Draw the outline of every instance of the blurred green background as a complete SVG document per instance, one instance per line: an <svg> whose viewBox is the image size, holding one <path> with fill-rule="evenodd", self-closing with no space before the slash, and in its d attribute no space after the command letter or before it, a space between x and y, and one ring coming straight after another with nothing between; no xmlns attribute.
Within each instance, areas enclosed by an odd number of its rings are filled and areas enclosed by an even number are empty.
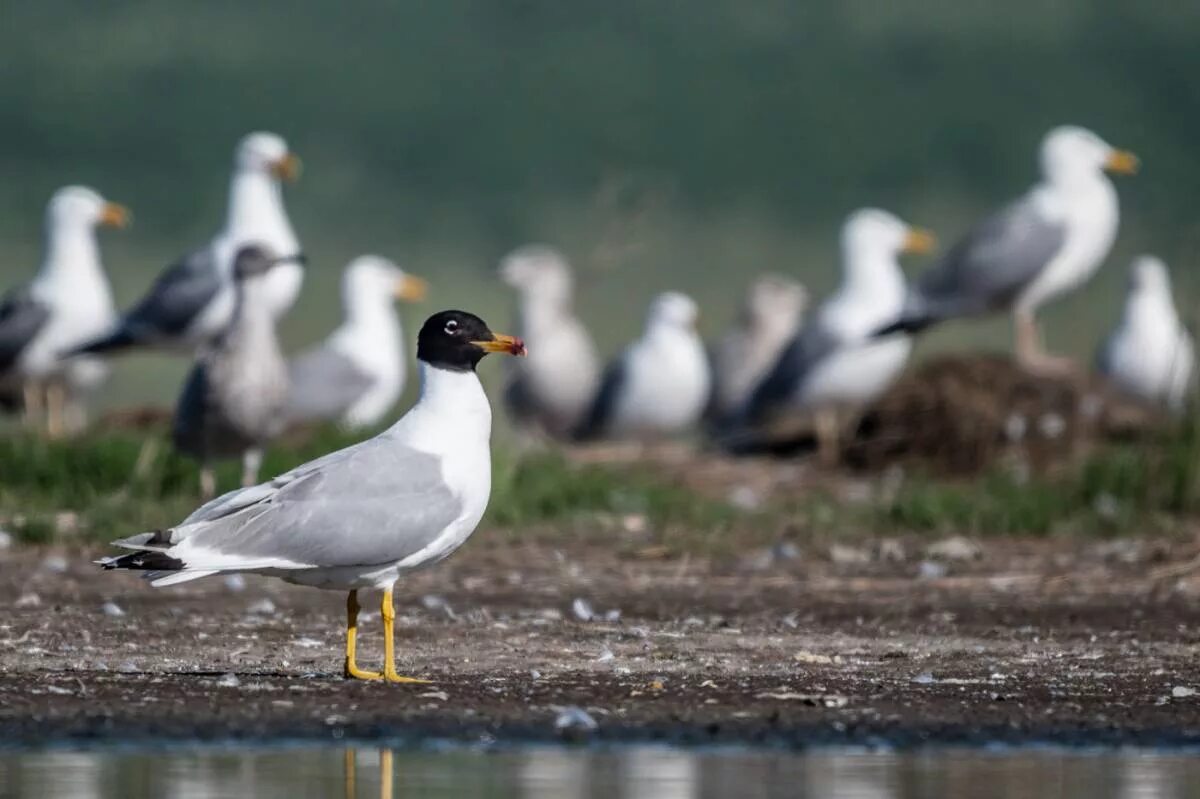
<svg viewBox="0 0 1200 799"><path fill-rule="evenodd" d="M535 238L563 246L584 275L580 308L607 352L634 334L648 296L668 286L692 292L701 303L708 334L728 322L744 284L764 269L795 274L821 294L836 282L836 229L845 212L865 204L883 206L952 240L982 212L1024 190L1036 175L1035 147L1049 126L1080 123L1143 156L1143 173L1119 184L1124 219L1116 250L1098 279L1048 314L1051 347L1087 356L1117 313L1126 262L1135 251L1157 251L1173 265L1185 314L1192 316L1200 225L1195 198L1200 172L1194 141L1200 118L1200 4L1066 1L1004 3L941 0L805 2L710 0L594 3L464 1L337 4L313 1L191 2L7 2L0 32L0 234L5 285L28 277L37 266L43 203L56 186L87 183L133 208L138 222L129 232L104 234L105 260L122 303L135 299L162 265L213 234L222 219L232 145L248 130L281 132L306 161L305 177L288 191L288 208L312 262L305 293L283 330L290 347L314 341L336 322L336 281L346 260L366 250L387 254L434 283L427 305L406 311L410 330L427 311L456 305L478 311L500 329L508 327L510 300L491 275L495 262L510 247ZM170 401L186 364L161 355L123 360L103 402ZM1008 347L1007 321L953 325L922 347Z"/></svg>

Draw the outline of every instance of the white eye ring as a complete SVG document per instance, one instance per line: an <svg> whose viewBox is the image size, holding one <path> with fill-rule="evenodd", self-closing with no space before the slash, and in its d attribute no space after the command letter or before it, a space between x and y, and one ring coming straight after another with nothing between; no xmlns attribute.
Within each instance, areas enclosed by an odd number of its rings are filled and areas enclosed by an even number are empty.
<svg viewBox="0 0 1200 799"><path fill-rule="evenodd" d="M453 334L457 329L459 325L457 321L452 319L447 322L444 329L447 334Z"/></svg>

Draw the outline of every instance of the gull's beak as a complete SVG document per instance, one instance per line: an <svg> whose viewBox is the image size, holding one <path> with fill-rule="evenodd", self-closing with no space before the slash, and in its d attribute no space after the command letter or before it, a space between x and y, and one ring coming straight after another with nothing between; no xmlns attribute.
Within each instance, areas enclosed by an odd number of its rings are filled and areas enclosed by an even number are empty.
<svg viewBox="0 0 1200 799"><path fill-rule="evenodd" d="M1140 161L1136 155L1129 151L1125 150L1113 150L1105 161L1104 168L1112 173L1124 175L1135 175L1138 171L1140 165Z"/></svg>
<svg viewBox="0 0 1200 799"><path fill-rule="evenodd" d="M424 300L428 292L428 282L416 276L406 274L397 280L393 290L395 298L403 301L418 302Z"/></svg>
<svg viewBox="0 0 1200 799"><path fill-rule="evenodd" d="M527 355L527 351L524 342L518 337L500 334L495 334L494 339L489 341L477 341L471 342L487 352L492 353L504 353L519 357Z"/></svg>
<svg viewBox="0 0 1200 799"><path fill-rule="evenodd" d="M124 228L130 225L132 220L132 215L128 208L119 204L109 202L104 205L99 220L100 225L118 228Z"/></svg>
<svg viewBox="0 0 1200 799"><path fill-rule="evenodd" d="M297 180L301 172L302 165L300 159L294 153L287 153L286 155L270 164L270 171L277 178L290 182Z"/></svg>
<svg viewBox="0 0 1200 799"><path fill-rule="evenodd" d="M910 228L907 233L902 246L902 251L910 253L925 254L933 252L936 247L937 241L935 236L929 231L918 228Z"/></svg>

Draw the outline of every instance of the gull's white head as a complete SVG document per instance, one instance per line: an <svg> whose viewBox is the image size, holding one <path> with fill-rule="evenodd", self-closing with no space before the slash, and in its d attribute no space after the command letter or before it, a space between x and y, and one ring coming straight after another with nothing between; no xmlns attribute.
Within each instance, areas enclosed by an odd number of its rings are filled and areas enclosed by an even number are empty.
<svg viewBox="0 0 1200 799"><path fill-rule="evenodd" d="M52 196L47 206L46 221L49 228L111 226L122 228L127 226L131 219L130 212L123 206L108 201L97 192L89 188L81 186L67 186L56 191Z"/></svg>
<svg viewBox="0 0 1200 799"><path fill-rule="evenodd" d="M847 219L842 228L841 240L847 270L855 268L860 264L879 261L881 256L889 262L893 261L896 255L904 252L925 253L931 252L936 245L936 238L927 231L912 227L891 213L874 208L856 210Z"/></svg>
<svg viewBox="0 0 1200 799"><path fill-rule="evenodd" d="M504 282L528 298L549 302L565 303L570 297L573 281L570 267L564 255L555 248L541 244L529 244L516 249L503 258L499 267L499 275Z"/></svg>
<svg viewBox="0 0 1200 799"><path fill-rule="evenodd" d="M653 328L662 326L666 327L690 330L694 330L699 316L699 311L695 302L688 296L679 292L671 292L660 293L650 304L647 319L647 328Z"/></svg>
<svg viewBox="0 0 1200 799"><path fill-rule="evenodd" d="M426 281L413 275L408 274L391 260L377 255L364 255L356 258L347 266L343 276L343 295L352 308L367 307L389 303L392 298L407 301L419 301L424 299L428 288Z"/></svg>
<svg viewBox="0 0 1200 799"><path fill-rule="evenodd" d="M777 324L783 326L795 326L808 305L809 295L804 286L798 282L782 275L767 274L758 277L750 287L745 297L744 316L751 324Z"/></svg>
<svg viewBox="0 0 1200 799"><path fill-rule="evenodd" d="M298 157L290 151L285 140L277 134L266 132L253 132L242 138L235 151L235 166L238 171L269 174L277 179L293 180L299 176L301 163Z"/></svg>
<svg viewBox="0 0 1200 799"><path fill-rule="evenodd" d="M1130 267L1129 288L1131 294L1140 294L1151 293L1167 297L1171 297L1171 282L1167 265L1160 258L1150 255L1140 255L1134 259Z"/></svg>
<svg viewBox="0 0 1200 799"><path fill-rule="evenodd" d="M1093 179L1106 170L1118 174L1135 175L1139 165L1137 157L1130 152L1114 148L1093 132L1079 126L1063 126L1052 129L1043 139L1040 150L1041 168L1046 179L1055 184L1067 184L1078 181Z"/></svg>

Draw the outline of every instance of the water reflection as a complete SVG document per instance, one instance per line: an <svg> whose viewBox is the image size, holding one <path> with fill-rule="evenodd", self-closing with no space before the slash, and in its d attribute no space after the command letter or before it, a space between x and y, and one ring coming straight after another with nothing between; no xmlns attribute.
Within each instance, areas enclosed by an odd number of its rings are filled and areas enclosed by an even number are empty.
<svg viewBox="0 0 1200 799"><path fill-rule="evenodd" d="M675 799L803 797L846 799L924 799L928 797L976 797L980 799L1021 799L1043 796L1089 799L1178 799L1200 796L1200 759L1189 755L1130 751L1098 753L1031 751L997 753L950 750L899 754L828 750L805 753L677 750L650 746L600 750L536 747L487 753L468 749L442 751L312 748L229 748L145 752L115 751L0 753L0 799L31 797L165 797L169 799L209 799L213 797L403 797L502 797L516 799Z"/></svg>

